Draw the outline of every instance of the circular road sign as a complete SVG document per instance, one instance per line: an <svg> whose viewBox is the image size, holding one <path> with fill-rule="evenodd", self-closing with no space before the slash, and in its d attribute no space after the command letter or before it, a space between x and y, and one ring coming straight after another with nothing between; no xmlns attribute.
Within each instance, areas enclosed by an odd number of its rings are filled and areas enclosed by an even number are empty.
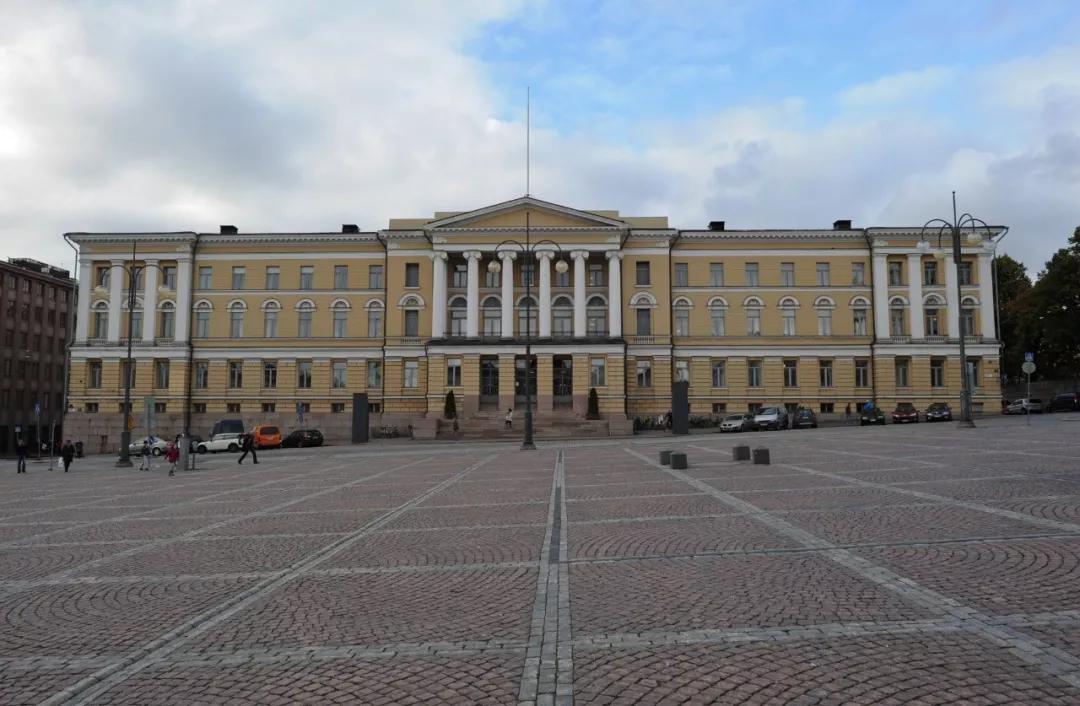
<svg viewBox="0 0 1080 706"><path fill-rule="evenodd" d="M1027 361L1022 364L1022 370L1025 374L1030 375L1035 372L1036 368L1035 362Z"/></svg>

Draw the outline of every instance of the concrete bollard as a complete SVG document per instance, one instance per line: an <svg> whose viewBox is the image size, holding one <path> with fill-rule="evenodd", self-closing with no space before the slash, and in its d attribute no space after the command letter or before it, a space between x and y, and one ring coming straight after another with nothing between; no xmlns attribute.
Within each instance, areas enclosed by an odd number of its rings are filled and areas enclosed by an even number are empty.
<svg viewBox="0 0 1080 706"><path fill-rule="evenodd" d="M766 448L757 448L753 450L753 463L756 465L770 465L770 451Z"/></svg>
<svg viewBox="0 0 1080 706"><path fill-rule="evenodd" d="M668 467L671 463L671 456L673 452L670 450L663 450L659 452L659 456L660 464Z"/></svg>
<svg viewBox="0 0 1080 706"><path fill-rule="evenodd" d="M680 470L684 470L688 468L687 456L686 453L680 452L673 452L670 457L672 469Z"/></svg>
<svg viewBox="0 0 1080 706"><path fill-rule="evenodd" d="M738 461L749 461L751 458L751 451L749 445L738 445L733 448L733 460Z"/></svg>

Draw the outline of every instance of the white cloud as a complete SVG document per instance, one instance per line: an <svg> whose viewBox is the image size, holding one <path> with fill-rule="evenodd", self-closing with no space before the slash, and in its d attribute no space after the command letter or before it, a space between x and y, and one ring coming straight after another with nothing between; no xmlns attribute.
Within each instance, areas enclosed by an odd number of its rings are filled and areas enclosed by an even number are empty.
<svg viewBox="0 0 1080 706"><path fill-rule="evenodd" d="M903 72L882 77L869 82L850 87L841 93L840 98L843 104L849 107L860 108L877 108L924 99L947 85L955 78L955 71L946 67L933 66L921 70Z"/></svg>

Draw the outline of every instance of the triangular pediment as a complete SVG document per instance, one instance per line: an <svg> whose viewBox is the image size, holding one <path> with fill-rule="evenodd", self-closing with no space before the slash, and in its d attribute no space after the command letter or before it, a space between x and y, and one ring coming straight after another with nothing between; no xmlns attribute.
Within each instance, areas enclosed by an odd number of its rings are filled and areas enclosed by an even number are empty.
<svg viewBox="0 0 1080 706"><path fill-rule="evenodd" d="M510 228L525 227L527 213L531 227L608 228L625 228L627 223L619 218L580 210L527 196L470 211L456 214L428 222L424 227L428 230L475 228Z"/></svg>

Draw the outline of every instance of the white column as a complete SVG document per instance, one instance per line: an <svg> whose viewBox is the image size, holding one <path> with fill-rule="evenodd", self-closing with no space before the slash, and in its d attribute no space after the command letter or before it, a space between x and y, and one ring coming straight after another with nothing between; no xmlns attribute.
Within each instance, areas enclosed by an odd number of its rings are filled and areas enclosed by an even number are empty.
<svg viewBox="0 0 1080 706"><path fill-rule="evenodd" d="M90 309L90 301L91 283L93 276L93 262L83 259L80 264L79 271L77 312L75 334L75 343L84 345L87 341L91 314Z"/></svg>
<svg viewBox="0 0 1080 706"><path fill-rule="evenodd" d="M437 252L432 254L433 273L432 338L437 339L445 338L446 334L447 300L447 265L448 255L444 252Z"/></svg>
<svg viewBox="0 0 1080 706"><path fill-rule="evenodd" d="M123 260L112 260L109 277L110 286L109 291L109 316L107 330L107 340L111 343L117 343L120 339L121 316L122 312L123 286L128 275Z"/></svg>
<svg viewBox="0 0 1080 706"><path fill-rule="evenodd" d="M911 336L913 340L923 339L925 335L923 306L921 254L908 254L909 292L911 325L910 326Z"/></svg>
<svg viewBox="0 0 1080 706"><path fill-rule="evenodd" d="M585 337L587 333L586 318L586 272L588 251L575 251L571 253L574 260L574 308L573 329L575 338Z"/></svg>
<svg viewBox="0 0 1080 706"><path fill-rule="evenodd" d="M189 324L192 308L192 270L193 264L189 255L178 255L177 260L177 281L175 330L174 343L187 343L189 334Z"/></svg>
<svg viewBox="0 0 1080 706"><path fill-rule="evenodd" d="M957 291L957 275L955 262L952 256L948 255L943 261L945 272L947 316L947 333L950 338L960 338L960 304Z"/></svg>
<svg viewBox="0 0 1080 706"><path fill-rule="evenodd" d="M149 344L153 343L155 338L158 285L158 260L147 260L144 270L143 323L142 341Z"/></svg>
<svg viewBox="0 0 1080 706"><path fill-rule="evenodd" d="M875 253L873 257L873 269L872 278L874 305L874 332L878 339L884 339L889 337L888 285L888 278L887 255Z"/></svg>
<svg viewBox="0 0 1080 706"><path fill-rule="evenodd" d="M551 278L550 263L554 255L553 251L537 251L536 256L538 261L539 275L539 305L538 309L539 325L539 338L550 338L552 334L551 293Z"/></svg>
<svg viewBox="0 0 1080 706"><path fill-rule="evenodd" d="M990 340L996 340L995 313L996 308L994 296L992 262L993 252L978 254L978 277L980 296L980 307L981 333L984 338Z"/></svg>
<svg viewBox="0 0 1080 706"><path fill-rule="evenodd" d="M513 264L516 258L516 252L508 251L501 251L496 254L500 258L502 267L501 272L502 276L501 283L501 338L512 338L514 334L514 285L513 281L514 271Z"/></svg>
<svg viewBox="0 0 1080 706"><path fill-rule="evenodd" d="M479 308L479 260L482 254L476 250L463 253L467 260L467 303L466 336L475 339L479 334L478 324Z"/></svg>
<svg viewBox="0 0 1080 706"><path fill-rule="evenodd" d="M618 251L609 251L606 255L608 262L608 299L609 337L622 337L621 263L623 253Z"/></svg>

